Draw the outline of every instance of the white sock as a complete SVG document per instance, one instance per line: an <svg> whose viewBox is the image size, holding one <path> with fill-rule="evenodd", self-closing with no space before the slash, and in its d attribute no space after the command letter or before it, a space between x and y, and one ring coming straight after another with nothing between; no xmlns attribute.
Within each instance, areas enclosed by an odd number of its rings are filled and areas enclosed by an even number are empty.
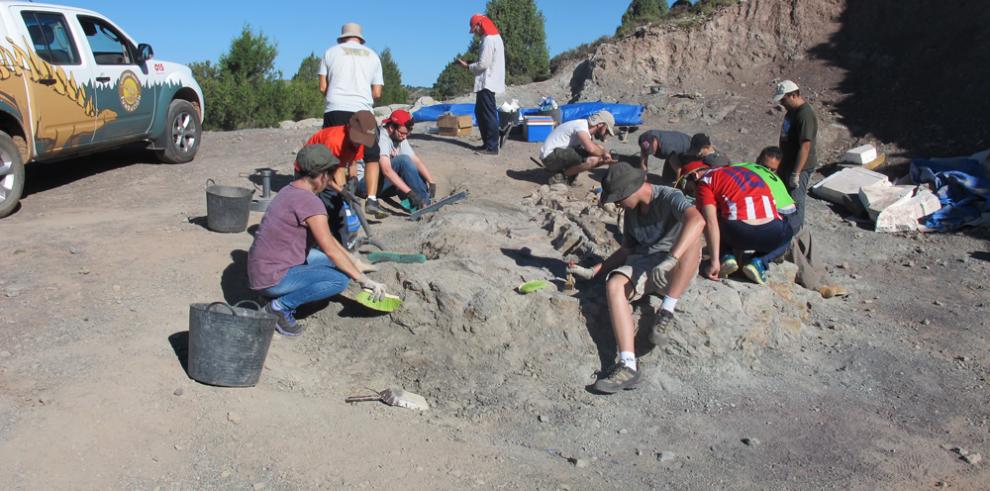
<svg viewBox="0 0 990 491"><path fill-rule="evenodd" d="M679 299L673 297L669 296L665 296L662 302L661 309L669 312L674 313L676 305Z"/></svg>
<svg viewBox="0 0 990 491"><path fill-rule="evenodd" d="M637 363L635 355L633 352L620 352L620 362L629 368L633 370L637 370Z"/></svg>
<svg viewBox="0 0 990 491"><path fill-rule="evenodd" d="M369 195L367 199L373 201L377 201L377 197L374 195Z"/></svg>

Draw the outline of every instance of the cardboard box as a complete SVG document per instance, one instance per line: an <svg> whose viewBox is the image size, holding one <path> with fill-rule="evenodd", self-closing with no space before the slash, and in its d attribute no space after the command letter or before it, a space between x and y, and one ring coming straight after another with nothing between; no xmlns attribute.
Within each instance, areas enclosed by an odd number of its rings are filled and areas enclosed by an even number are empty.
<svg viewBox="0 0 990 491"><path fill-rule="evenodd" d="M466 128L469 129L474 126L472 117L468 115L459 116L449 115L444 115L437 119L437 125L441 130L448 129L458 130Z"/></svg>

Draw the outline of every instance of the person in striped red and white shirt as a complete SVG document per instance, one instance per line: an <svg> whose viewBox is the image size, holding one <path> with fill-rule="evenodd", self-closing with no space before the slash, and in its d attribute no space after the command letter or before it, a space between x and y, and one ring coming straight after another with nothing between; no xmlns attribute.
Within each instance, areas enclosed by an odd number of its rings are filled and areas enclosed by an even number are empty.
<svg viewBox="0 0 990 491"><path fill-rule="evenodd" d="M741 269L750 280L760 284L766 284L766 265L785 253L794 232L777 211L770 187L758 174L744 167L723 167L712 169L699 160L683 165L680 178L694 186L697 207L706 221L705 235L711 255L710 263L705 272L705 276L713 280L725 278L740 269L734 250L755 251L753 259Z"/></svg>

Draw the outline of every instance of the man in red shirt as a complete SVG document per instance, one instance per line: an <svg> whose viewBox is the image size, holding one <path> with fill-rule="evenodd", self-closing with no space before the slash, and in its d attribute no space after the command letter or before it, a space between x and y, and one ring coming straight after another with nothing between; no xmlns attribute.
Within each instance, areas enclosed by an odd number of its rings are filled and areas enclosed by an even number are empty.
<svg viewBox="0 0 990 491"><path fill-rule="evenodd" d="M320 130L310 137L306 144L321 144L327 146L331 152L340 162L333 172L333 180L325 191L320 196L327 203L327 193L335 194L346 185L350 187L353 195L357 186L357 168L356 161L364 159L364 152L365 148L377 142L378 132L377 122L370 111L358 111L351 117L347 126L331 126ZM366 203L365 212L380 219L387 216L378 204L369 190L369 199Z"/></svg>
<svg viewBox="0 0 990 491"><path fill-rule="evenodd" d="M751 280L759 284L766 284L766 266L786 251L793 233L790 227L781 217L776 208L771 190L757 173L742 167L724 167L712 169L700 161L694 161L682 166L680 179L684 179L696 189L696 206L706 220L705 235L711 256L710 264L705 272L705 276L713 280L727 277L739 269L733 250L756 250L753 258L743 269L743 273Z"/></svg>

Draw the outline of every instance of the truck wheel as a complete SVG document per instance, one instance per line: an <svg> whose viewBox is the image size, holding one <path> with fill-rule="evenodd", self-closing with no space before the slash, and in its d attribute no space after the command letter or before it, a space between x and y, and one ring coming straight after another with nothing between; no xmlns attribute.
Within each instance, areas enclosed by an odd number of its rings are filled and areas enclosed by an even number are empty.
<svg viewBox="0 0 990 491"><path fill-rule="evenodd" d="M197 152L201 138L201 127L198 112L194 106L186 100L176 99L170 103L167 115L164 144L164 148L157 151L159 159L167 163L184 163L193 160Z"/></svg>
<svg viewBox="0 0 990 491"><path fill-rule="evenodd" d="M24 166L19 150L11 137L4 132L0 132L0 218L4 217L13 212L18 203L23 191L25 175Z"/></svg>

